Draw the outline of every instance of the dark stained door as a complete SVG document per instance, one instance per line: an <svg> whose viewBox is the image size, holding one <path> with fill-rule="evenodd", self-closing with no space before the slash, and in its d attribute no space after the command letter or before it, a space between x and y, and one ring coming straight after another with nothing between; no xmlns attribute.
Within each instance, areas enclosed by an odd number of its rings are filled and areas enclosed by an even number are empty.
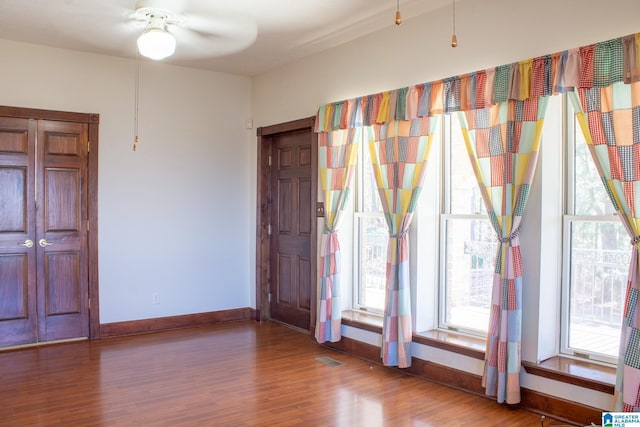
<svg viewBox="0 0 640 427"><path fill-rule="evenodd" d="M88 272L86 258L87 215L86 211L87 183L86 175L88 132L88 125L83 123L38 121L38 140L37 199L39 203L37 211L37 273L39 342L89 336L88 306Z"/></svg>
<svg viewBox="0 0 640 427"><path fill-rule="evenodd" d="M87 237L86 205L88 124L0 117L0 346L7 346L71 338L85 337L89 336L88 299L88 268L86 259Z"/></svg>
<svg viewBox="0 0 640 427"><path fill-rule="evenodd" d="M271 318L306 330L310 330L311 288L315 281L312 275L311 252L313 224L315 220L312 196L312 144L311 129L276 135L273 139L271 157L272 161L271 178L272 197L271 224L272 230L270 268L271 273L270 296L270 308Z"/></svg>
<svg viewBox="0 0 640 427"><path fill-rule="evenodd" d="M18 345L35 342L37 338L36 283L36 272L35 221L35 211L34 180L36 121L25 119L0 117L0 346Z"/></svg>

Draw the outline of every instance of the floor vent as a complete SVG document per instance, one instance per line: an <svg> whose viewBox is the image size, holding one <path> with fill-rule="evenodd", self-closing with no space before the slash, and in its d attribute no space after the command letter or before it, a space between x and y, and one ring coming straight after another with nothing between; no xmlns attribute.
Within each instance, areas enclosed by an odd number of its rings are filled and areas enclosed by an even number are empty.
<svg viewBox="0 0 640 427"><path fill-rule="evenodd" d="M323 357L316 357L316 361L320 362L326 365L334 367L342 365L342 363L336 360L326 356L321 356Z"/></svg>

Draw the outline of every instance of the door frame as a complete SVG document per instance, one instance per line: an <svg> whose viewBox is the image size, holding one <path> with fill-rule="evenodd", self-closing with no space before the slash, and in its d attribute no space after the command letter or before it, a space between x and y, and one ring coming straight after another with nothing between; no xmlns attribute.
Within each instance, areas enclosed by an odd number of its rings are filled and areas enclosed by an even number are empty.
<svg viewBox="0 0 640 427"><path fill-rule="evenodd" d="M256 225L256 321L271 320L270 306L268 298L271 278L270 269L270 257L271 237L268 231L271 214L272 189L270 183L271 168L269 164L269 156L272 149L274 136L304 130L310 130L312 139L311 162L311 170L312 190L311 199L313 204L311 212L315 212L315 204L317 200L317 194L318 170L317 166L318 144L317 132L315 134L315 117L309 117L303 119L257 128L257 202ZM311 222L312 227L311 236L311 264L312 286L310 293L310 322L309 329L311 336L315 336L315 330L317 303L317 220L315 216Z"/></svg>
<svg viewBox="0 0 640 427"><path fill-rule="evenodd" d="M99 148L98 143L100 115L93 113L81 113L36 109L7 106L0 106L0 116L18 118L67 122L86 123L88 127L89 147L87 161L87 214L90 225L87 237L87 250L89 306L89 338L93 339L100 338L98 255L98 158Z"/></svg>

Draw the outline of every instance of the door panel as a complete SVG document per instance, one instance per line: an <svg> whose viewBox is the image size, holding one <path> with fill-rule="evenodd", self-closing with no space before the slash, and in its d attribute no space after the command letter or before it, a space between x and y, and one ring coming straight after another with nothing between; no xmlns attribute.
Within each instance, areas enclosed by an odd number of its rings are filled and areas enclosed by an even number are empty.
<svg viewBox="0 0 640 427"><path fill-rule="evenodd" d="M47 341L83 337L88 337L88 315L86 281L82 274L82 256L80 251L69 250L73 245L64 244L56 240L52 240L53 246L39 249L43 252L43 264L39 265L38 284L38 319L39 341Z"/></svg>
<svg viewBox="0 0 640 427"><path fill-rule="evenodd" d="M302 236L311 236L312 228L312 221L315 221L315 217L312 212L311 205L312 207L311 192L311 179L304 177L306 178L300 178L298 182L298 202L297 206L298 212L298 233Z"/></svg>
<svg viewBox="0 0 640 427"><path fill-rule="evenodd" d="M0 129L0 153L7 154L28 154L29 149L28 130L27 120L23 119L17 119L1 118L3 129Z"/></svg>
<svg viewBox="0 0 640 427"><path fill-rule="evenodd" d="M11 232L27 232L27 199L26 195L27 171L27 167L6 167L0 166L0 232L6 233Z"/></svg>
<svg viewBox="0 0 640 427"><path fill-rule="evenodd" d="M0 257L0 347L31 343L37 341L36 328L35 275L29 273L31 261L35 257L27 253L9 254L5 252Z"/></svg>
<svg viewBox="0 0 640 427"><path fill-rule="evenodd" d="M281 236L290 234L292 229L291 225L292 221L292 183L290 179L280 179L278 182L278 191L277 191L279 203L278 231Z"/></svg>
<svg viewBox="0 0 640 427"><path fill-rule="evenodd" d="M35 208L34 187L35 139L36 132L35 121L23 119L0 117L0 346L16 345L35 342L37 338L36 324L37 320L36 303L36 248L24 242L33 241L35 237Z"/></svg>
<svg viewBox="0 0 640 427"><path fill-rule="evenodd" d="M314 202L312 199L312 188L311 179L306 177L300 177L298 184L298 202L297 207L298 211L297 215L298 221L298 236L304 236L304 241L308 241L313 244L311 236L313 226L312 221L316 220L312 207ZM297 259L297 274L296 281L299 283L298 288L298 305L300 309L310 310L311 298L311 288L313 285L310 253L306 251L301 251ZM301 147L300 165L311 168L310 157L310 151L305 147Z"/></svg>
<svg viewBox="0 0 640 427"><path fill-rule="evenodd" d="M46 316L80 313L81 307L81 284L79 267L80 265L80 252L59 252L49 253L45 255L45 274Z"/></svg>
<svg viewBox="0 0 640 427"><path fill-rule="evenodd" d="M312 171L311 166L312 140L309 132L294 132L275 136L272 145L272 157L275 161L271 176L273 195L271 257L272 261L271 294L270 312L273 319L308 330L310 326L310 306L312 281L310 262L312 239L312 221L314 221L311 194L311 181Z"/></svg>
<svg viewBox="0 0 640 427"><path fill-rule="evenodd" d="M286 304L291 305L296 303L292 299L292 294L296 293L291 291L294 284L292 280L292 272L295 271L292 265L292 257L285 254L278 254L278 272L277 277L279 278L278 283L277 299L278 304Z"/></svg>
<svg viewBox="0 0 640 427"><path fill-rule="evenodd" d="M298 257L298 281L300 284L298 287L299 292L298 299L298 304L301 309L310 310L311 308L311 288L312 284L311 277L311 262L310 258Z"/></svg>
<svg viewBox="0 0 640 427"><path fill-rule="evenodd" d="M47 232L61 232L66 231L81 232L81 201L82 193L81 188L80 169L74 169L50 168L45 171L46 192L44 205L46 208L44 230Z"/></svg>
<svg viewBox="0 0 640 427"><path fill-rule="evenodd" d="M42 167L38 168L37 191L41 204L37 211L37 251L38 327L39 341L46 341L89 336L88 309L88 265L86 261L86 217L86 159L88 136L88 125L79 123L40 121L38 125L38 145Z"/></svg>
<svg viewBox="0 0 640 427"><path fill-rule="evenodd" d="M79 137L82 133L65 133L65 127L69 126L69 124L64 122L61 128L61 122L58 122L55 126L51 125L47 126L47 138L45 151L47 155L57 155L70 156L82 159L86 145Z"/></svg>
<svg viewBox="0 0 640 427"><path fill-rule="evenodd" d="M0 321L4 321L20 319L24 319L29 316L28 293L29 289L28 274L28 262L26 254L4 254L0 256Z"/></svg>

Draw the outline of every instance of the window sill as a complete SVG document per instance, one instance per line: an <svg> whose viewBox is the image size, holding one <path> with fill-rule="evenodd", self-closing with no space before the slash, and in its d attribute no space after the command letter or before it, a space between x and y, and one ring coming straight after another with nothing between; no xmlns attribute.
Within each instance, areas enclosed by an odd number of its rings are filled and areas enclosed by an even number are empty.
<svg viewBox="0 0 640 427"><path fill-rule="evenodd" d="M382 334L383 316L379 314L374 314L366 312L354 310L346 310L342 312L342 324L364 330Z"/></svg>
<svg viewBox="0 0 640 427"><path fill-rule="evenodd" d="M456 333L434 330L414 333L412 339L413 342L441 349L479 359L484 361L485 351L485 340L479 338L471 337ZM382 333L383 317L382 315L352 310L347 310L342 312L342 324L376 333Z"/></svg>
<svg viewBox="0 0 640 427"><path fill-rule="evenodd" d="M539 363L522 361L522 365L526 372L530 374L589 389L613 395L616 378L616 368L565 357L556 356ZM433 330L414 333L412 338L413 342L463 355L481 360L485 359L485 343L483 339L445 331ZM348 326L381 334L383 321L382 315L352 310L347 310L342 312L342 323Z"/></svg>
<svg viewBox="0 0 640 427"><path fill-rule="evenodd" d="M486 340L479 338L452 332L437 330L429 330L431 331L417 332L413 334L413 342L414 342L460 354L480 360L484 360L485 356Z"/></svg>
<svg viewBox="0 0 640 427"><path fill-rule="evenodd" d="M523 361L522 365L527 373L582 387L609 394L613 394L616 380L616 368L605 366L593 363L560 356L556 356L539 363Z"/></svg>

